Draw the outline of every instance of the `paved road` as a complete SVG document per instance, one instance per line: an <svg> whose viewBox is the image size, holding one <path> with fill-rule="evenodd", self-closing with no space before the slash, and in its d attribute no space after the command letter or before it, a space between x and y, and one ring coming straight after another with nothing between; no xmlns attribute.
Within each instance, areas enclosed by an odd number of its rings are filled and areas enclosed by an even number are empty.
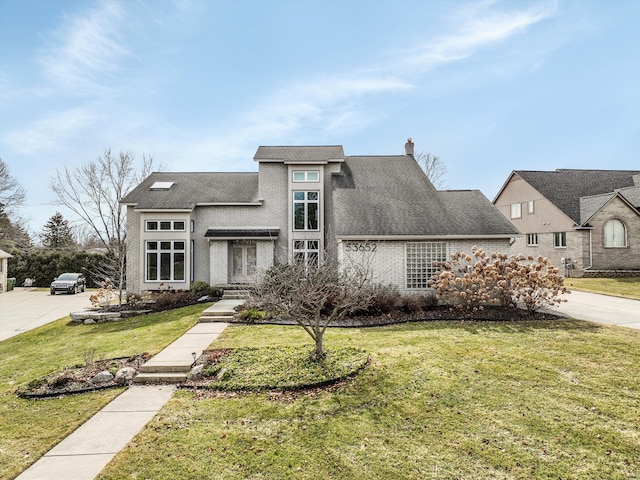
<svg viewBox="0 0 640 480"><path fill-rule="evenodd" d="M640 329L640 301L604 295L576 291L572 291L570 295L566 295L567 302L562 304L557 308L552 309L578 319L590 321L596 323L615 325L638 329Z"/></svg>
<svg viewBox="0 0 640 480"><path fill-rule="evenodd" d="M33 289L19 287L11 291L0 294L0 341L11 337L69 315L70 312L82 310L91 307L89 299L89 291L73 295L59 294L53 296L47 291L37 291Z"/></svg>

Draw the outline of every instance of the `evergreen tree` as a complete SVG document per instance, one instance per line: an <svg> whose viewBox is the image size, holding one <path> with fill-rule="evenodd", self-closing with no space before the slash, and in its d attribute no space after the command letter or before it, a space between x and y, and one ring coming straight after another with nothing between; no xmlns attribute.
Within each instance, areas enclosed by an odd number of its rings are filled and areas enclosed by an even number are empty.
<svg viewBox="0 0 640 480"><path fill-rule="evenodd" d="M51 217L45 225L42 234L40 235L43 246L55 250L70 249L75 247L76 243L73 236L73 232L68 220L64 219L61 213L57 212Z"/></svg>

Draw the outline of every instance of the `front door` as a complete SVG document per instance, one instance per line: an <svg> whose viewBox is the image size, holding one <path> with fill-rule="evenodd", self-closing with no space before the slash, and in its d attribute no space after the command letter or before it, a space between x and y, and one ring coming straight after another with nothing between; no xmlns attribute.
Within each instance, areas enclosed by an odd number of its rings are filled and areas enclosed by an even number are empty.
<svg viewBox="0 0 640 480"><path fill-rule="evenodd" d="M255 280L256 264L256 244L234 244L232 251L232 283L250 283Z"/></svg>

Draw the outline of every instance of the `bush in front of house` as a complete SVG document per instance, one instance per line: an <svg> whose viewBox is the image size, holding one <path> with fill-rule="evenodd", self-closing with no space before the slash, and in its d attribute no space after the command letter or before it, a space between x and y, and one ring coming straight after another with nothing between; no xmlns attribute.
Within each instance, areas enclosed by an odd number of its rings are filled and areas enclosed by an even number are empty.
<svg viewBox="0 0 640 480"><path fill-rule="evenodd" d="M191 285L190 291L198 298L209 296L213 296L211 286L207 282L203 281L194 281Z"/></svg>
<svg viewBox="0 0 640 480"><path fill-rule="evenodd" d="M558 270L544 257L525 256L521 254L508 256L503 253L494 253L490 255L474 246L470 255L461 251L451 254L451 260L440 264L440 271L432 279L431 286L435 289L437 298L441 302L452 307L469 312L476 312L488 306L500 306L512 309L522 304L531 314L538 309L555 305L563 301L559 296L567 292Z"/></svg>

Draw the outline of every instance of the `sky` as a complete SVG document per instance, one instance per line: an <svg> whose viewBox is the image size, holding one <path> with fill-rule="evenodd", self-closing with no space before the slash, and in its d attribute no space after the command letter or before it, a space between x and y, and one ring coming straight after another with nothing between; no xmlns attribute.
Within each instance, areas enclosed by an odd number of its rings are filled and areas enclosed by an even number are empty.
<svg viewBox="0 0 640 480"><path fill-rule="evenodd" d="M492 201L512 170L553 170L557 168L640 169L640 0L430 0L0 0L0 155L12 175L27 191L27 200L18 213L31 234L40 233L47 220L58 211L73 222L73 214L57 204L49 183L59 170L85 165L109 148L114 152L131 151L140 161L145 154L168 171L258 171L253 156L259 145L343 145L346 155L402 155L407 138L412 138L417 152L437 155L447 168L443 189L479 189Z"/></svg>

